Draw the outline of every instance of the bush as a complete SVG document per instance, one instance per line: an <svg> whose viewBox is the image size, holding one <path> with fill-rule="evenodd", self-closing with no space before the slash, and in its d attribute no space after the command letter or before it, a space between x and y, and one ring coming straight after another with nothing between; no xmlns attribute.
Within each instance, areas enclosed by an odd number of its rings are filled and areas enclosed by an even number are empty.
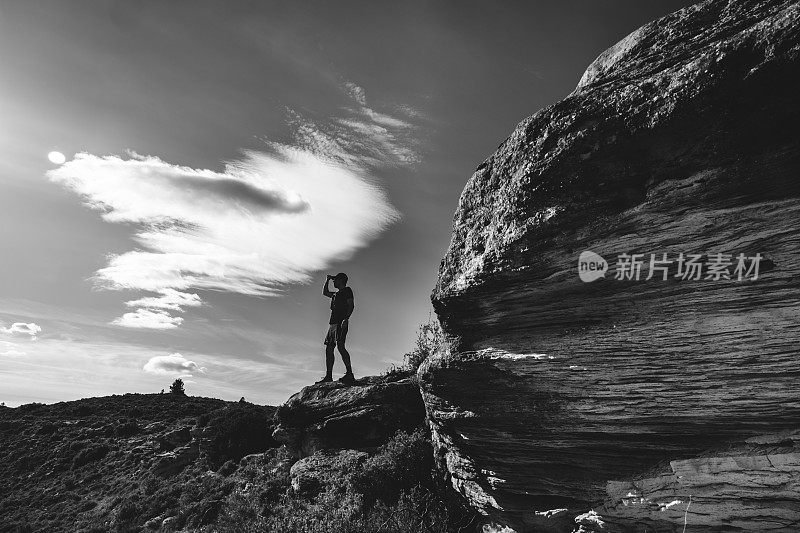
<svg viewBox="0 0 800 533"><path fill-rule="evenodd" d="M405 366L412 371L416 371L423 362L442 347L444 340L444 334L438 321L429 317L428 322L419 326L414 348L409 352L404 355Z"/></svg>
<svg viewBox="0 0 800 533"><path fill-rule="evenodd" d="M354 473L352 477L352 484L355 491L362 495L367 505L371 505L378 500L388 504L396 503L401 493L419 485L428 487L432 486L431 472L433 467L433 450L425 430L419 429L412 433L399 432L375 454L367 459L361 470Z"/></svg>
<svg viewBox="0 0 800 533"><path fill-rule="evenodd" d="M212 465L217 467L229 460L237 461L246 455L262 452L276 445L271 436L271 412L257 405L239 404L229 406L209 416L205 426L210 428L210 442L206 448L207 456Z"/></svg>
<svg viewBox="0 0 800 533"><path fill-rule="evenodd" d="M180 513L187 519L185 524L192 532L199 526L215 521L221 505L233 488L234 482L222 476L216 475L206 475L185 485L179 500Z"/></svg>
<svg viewBox="0 0 800 533"><path fill-rule="evenodd" d="M134 435L140 430L137 420L133 419L129 419L116 427L114 432L117 437L129 437Z"/></svg>
<svg viewBox="0 0 800 533"><path fill-rule="evenodd" d="M73 459L72 465L73 469L98 460L107 455L111 448L104 444L93 444L79 451L77 455Z"/></svg>
<svg viewBox="0 0 800 533"><path fill-rule="evenodd" d="M186 396L183 380L177 377L170 387L170 393L180 396Z"/></svg>
<svg viewBox="0 0 800 533"><path fill-rule="evenodd" d="M137 517L139 513L139 510L135 502L129 499L126 499L115 509L115 521L118 531L127 531L129 526Z"/></svg>
<svg viewBox="0 0 800 533"><path fill-rule="evenodd" d="M163 483L162 479L156 476L150 474L143 480L142 487L142 491L145 495L149 496L155 494L161 487Z"/></svg>
<svg viewBox="0 0 800 533"><path fill-rule="evenodd" d="M422 429L411 433L399 433L346 477L329 479L315 498L296 493L289 488L289 460L282 448L274 452L268 464L248 463L237 472L243 484L229 496L216 530L222 533L246 533L282 531L297 533L360 533L371 532L394 533L429 533L470 532L469 526L475 521L475 513L459 504L452 489L439 485L432 475L433 455L427 434Z"/></svg>
<svg viewBox="0 0 800 533"><path fill-rule="evenodd" d="M46 406L45 404L37 402L31 402L33 403L24 404L17 407L17 411L20 412L25 413L37 411Z"/></svg>
<svg viewBox="0 0 800 533"><path fill-rule="evenodd" d="M58 427L57 425L50 421L46 421L38 428L37 434L42 435L50 435L56 432Z"/></svg>

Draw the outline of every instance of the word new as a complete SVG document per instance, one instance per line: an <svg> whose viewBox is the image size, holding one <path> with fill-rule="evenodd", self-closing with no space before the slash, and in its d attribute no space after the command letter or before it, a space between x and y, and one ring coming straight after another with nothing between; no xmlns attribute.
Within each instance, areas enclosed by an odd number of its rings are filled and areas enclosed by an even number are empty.
<svg viewBox="0 0 800 533"><path fill-rule="evenodd" d="M670 276L670 268L676 271L672 278L683 280L734 280L741 281L747 279L755 281L759 276L759 267L763 256L759 253L749 257L742 253L736 255L723 253L707 254L707 261L703 261L703 254L685 254L681 252L676 257L670 258L669 254L649 254L649 260L645 259L646 254L618 254L615 268L614 280L649 280L654 279L667 280ZM609 269L608 264L600 255L590 251L583 251L579 257L578 266L579 275L582 281L590 282L605 276ZM643 278L645 267L648 274Z"/></svg>

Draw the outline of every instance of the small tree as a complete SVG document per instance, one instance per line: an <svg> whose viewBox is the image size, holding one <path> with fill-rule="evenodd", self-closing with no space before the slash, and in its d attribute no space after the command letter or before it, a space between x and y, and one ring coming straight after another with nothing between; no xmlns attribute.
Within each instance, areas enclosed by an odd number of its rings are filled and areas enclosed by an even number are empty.
<svg viewBox="0 0 800 533"><path fill-rule="evenodd" d="M405 365L411 370L416 371L419 367L427 358L440 349L444 340L444 334L438 321L429 315L428 322L420 325L417 331L417 337L414 348L409 352L404 355Z"/></svg>
<svg viewBox="0 0 800 533"><path fill-rule="evenodd" d="M182 379L178 378L177 377L170 387L170 393L177 395L184 396L186 395Z"/></svg>

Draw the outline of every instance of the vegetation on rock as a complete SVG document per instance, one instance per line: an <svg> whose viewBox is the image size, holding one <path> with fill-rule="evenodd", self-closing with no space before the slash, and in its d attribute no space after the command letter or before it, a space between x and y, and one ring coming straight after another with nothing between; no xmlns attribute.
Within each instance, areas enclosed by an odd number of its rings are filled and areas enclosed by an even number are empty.
<svg viewBox="0 0 800 533"><path fill-rule="evenodd" d="M414 348L409 352L404 355L404 363L406 368L415 372L422 363L441 348L444 340L444 335L438 320L434 318L429 317L428 322L420 325L417 331L417 335Z"/></svg>
<svg viewBox="0 0 800 533"><path fill-rule="evenodd" d="M294 461L284 448L273 450L254 458L239 469L239 484L229 497L218 526L221 533L257 533L279 531L299 533L357 533L372 532L401 533L467 531L476 515L450 497L453 493L442 485L434 473L431 446L427 431L419 429L413 432L401 432L362 462L351 454L315 454L314 458L331 461L328 471L338 475L320 476L314 489L293 482L291 465Z"/></svg>

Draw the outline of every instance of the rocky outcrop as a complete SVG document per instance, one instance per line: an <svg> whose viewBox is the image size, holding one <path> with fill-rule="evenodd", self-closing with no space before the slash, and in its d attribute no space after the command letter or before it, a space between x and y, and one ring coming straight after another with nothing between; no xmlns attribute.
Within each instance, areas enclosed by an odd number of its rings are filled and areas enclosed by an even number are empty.
<svg viewBox="0 0 800 533"><path fill-rule="evenodd" d="M607 485L614 480L657 479L640 498L666 504L652 494L675 494L675 500L688 501L687 487L708 482L680 473L699 456L753 436L800 427L800 385L796 365L800 300L800 56L800 3L787 1L707 1L647 24L599 56L568 97L524 120L470 178L458 203L451 244L442 262L432 301L451 346L420 369L421 386L440 461L447 466L454 487L497 526L522 531L572 531L575 517L599 505L619 531L674 531L679 526L671 517L656 529L651 514L671 515L646 505L620 506L626 485ZM735 464L758 465L734 476L753 491L724 493L728 482L701 491L689 510L680 504L695 532L731 526L754 531L777 530L800 517L791 453L779 473L764 467L763 453ZM592 251L608 261L609 272L592 282L580 281L577 261L582 251ZM686 275L688 254L699 254L700 279ZM642 270L626 269L624 255L642 254ZM677 470L641 478L659 465L671 462ZM764 476L787 484L762 483ZM751 269L760 255L759 276ZM767 519L780 507L779 520Z"/></svg>
<svg viewBox="0 0 800 533"><path fill-rule="evenodd" d="M579 533L622 533L632 530L631 523L656 533L688 530L757 531L797 531L800 508L800 431L794 430L750 438L740 447L726 450L718 455L711 453L703 457L673 461L650 475L627 481L610 481L606 488L606 498L600 506L576 518Z"/></svg>
<svg viewBox="0 0 800 533"><path fill-rule="evenodd" d="M419 426L424 419L425 412L416 379L404 373L388 376L374 376L362 378L357 384L349 386L337 382L309 386L291 397L277 411L275 417L279 425L273 433L273 438L301 457L312 455L318 451L334 449L366 449L378 446L384 443L399 430L407 430Z"/></svg>
<svg viewBox="0 0 800 533"><path fill-rule="evenodd" d="M152 468L153 473L157 475L164 476L171 475L181 471L188 465L193 463L199 456L199 446L191 443L169 452L158 454Z"/></svg>
<svg viewBox="0 0 800 533"><path fill-rule="evenodd" d="M606 501L600 506L576 518L580 533L622 533L633 530L631 525L654 532L667 532L682 531L684 526L692 530L759 531L797 531L800 500L800 448L788 453L698 458L671 462L669 472L653 477L624 482L608 482Z"/></svg>
<svg viewBox="0 0 800 533"><path fill-rule="evenodd" d="M176 447L183 445L189 442L192 438L190 431L192 429L189 425L184 427L169 431L159 436L158 441L160 448L164 450L172 450Z"/></svg>
<svg viewBox="0 0 800 533"><path fill-rule="evenodd" d="M290 473L290 482L293 491L304 496L314 496L327 486L331 486L340 483L342 479L346 479L351 473L359 469L367 458L368 454L364 452L353 450L341 450L334 453L319 453L300 459L291 466Z"/></svg>

